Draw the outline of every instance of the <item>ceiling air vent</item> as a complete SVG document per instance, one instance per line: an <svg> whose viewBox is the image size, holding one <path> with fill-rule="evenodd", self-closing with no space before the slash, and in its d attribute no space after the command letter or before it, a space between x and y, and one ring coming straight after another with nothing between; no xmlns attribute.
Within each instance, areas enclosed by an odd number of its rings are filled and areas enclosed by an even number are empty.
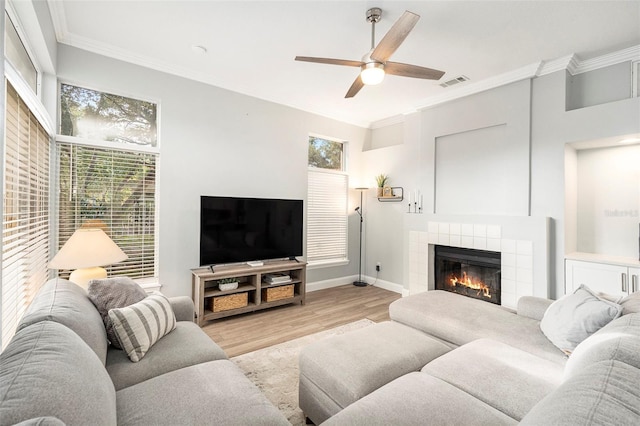
<svg viewBox="0 0 640 426"><path fill-rule="evenodd" d="M439 84L442 87L448 87L464 82L469 81L469 78L463 75L462 75L455 78Z"/></svg>

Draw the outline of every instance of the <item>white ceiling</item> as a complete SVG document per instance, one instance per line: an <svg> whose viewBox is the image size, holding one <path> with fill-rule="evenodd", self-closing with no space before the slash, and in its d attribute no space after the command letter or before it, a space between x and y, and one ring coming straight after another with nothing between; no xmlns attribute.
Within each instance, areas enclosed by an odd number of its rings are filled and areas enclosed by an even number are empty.
<svg viewBox="0 0 640 426"><path fill-rule="evenodd" d="M382 7L384 17L376 27L376 43L406 9L421 15L421 19L390 60L444 70L443 82L463 74L472 80L464 85L478 84L484 80L539 63L575 54L580 61L640 44L640 0L628 1L401 1L391 0L369 1L204 1L166 0L90 1L48 0L59 42L271 101L363 126L416 109L433 98L460 87L442 88L436 81L387 76L381 85L364 87L355 98L345 100L344 95L359 72L355 68L293 61L296 55L360 60L370 47L370 25L364 18L369 7ZM191 48L195 45L206 46L207 54L196 54Z"/></svg>

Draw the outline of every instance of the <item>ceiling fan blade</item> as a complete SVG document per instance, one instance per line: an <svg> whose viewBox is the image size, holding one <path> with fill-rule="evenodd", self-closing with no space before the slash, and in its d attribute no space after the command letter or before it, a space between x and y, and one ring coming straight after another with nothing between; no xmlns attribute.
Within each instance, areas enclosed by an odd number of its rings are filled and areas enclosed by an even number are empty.
<svg viewBox="0 0 640 426"><path fill-rule="evenodd" d="M384 66L385 73L393 75L416 78L439 80L445 73L445 72L429 68L407 64L388 61Z"/></svg>
<svg viewBox="0 0 640 426"><path fill-rule="evenodd" d="M352 85L345 96L345 98L351 98L355 96L361 89L364 85L361 78L359 74L355 81L354 81Z"/></svg>
<svg viewBox="0 0 640 426"><path fill-rule="evenodd" d="M308 62L329 64L336 65L350 66L355 67L361 67L364 63L360 61L351 60L347 60L327 58L310 57L302 56L296 56L295 59L297 61L303 61Z"/></svg>
<svg viewBox="0 0 640 426"><path fill-rule="evenodd" d="M403 15L397 20L375 48L370 57L375 60L380 62L385 63L389 58L397 49L415 26L420 17L420 16L406 10Z"/></svg>

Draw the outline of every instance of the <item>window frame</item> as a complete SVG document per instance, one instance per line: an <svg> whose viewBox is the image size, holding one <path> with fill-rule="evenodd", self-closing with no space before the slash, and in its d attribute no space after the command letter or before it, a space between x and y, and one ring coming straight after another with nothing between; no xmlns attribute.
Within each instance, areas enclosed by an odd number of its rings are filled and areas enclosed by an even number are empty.
<svg viewBox="0 0 640 426"><path fill-rule="evenodd" d="M342 144L342 170L329 169L308 165L307 180L307 262L308 269L316 269L340 266L349 265L349 227L348 214L349 192L348 156L348 141L342 140L334 137L330 137L313 133L308 133L307 147L309 147L309 138L317 138ZM344 257L337 257L329 259L315 260L309 258L309 230L311 222L309 217L310 199L310 173L323 173L343 176L345 180L344 185L344 221L345 225L344 244ZM307 155L307 163L309 163L309 159Z"/></svg>
<svg viewBox="0 0 640 426"><path fill-rule="evenodd" d="M24 100L24 94L21 89L27 88L39 101L42 90L42 68L36 58L37 58L26 34L22 23L18 15L12 2L8 1L5 4L5 14L8 15L29 58L36 71L36 90L34 92L30 85L24 80L22 76L8 60L6 57L2 57L5 63L5 74L7 71L7 64L9 64L14 73L19 76L18 81L19 79L21 88L17 87L17 81L12 83L14 87L23 98ZM50 136L55 133L50 132ZM37 111L31 111L35 113Z"/></svg>
<svg viewBox="0 0 640 426"><path fill-rule="evenodd" d="M133 280L148 290L161 288L159 274L159 214L160 198L159 194L161 170L160 152L161 142L161 104L158 99L146 97L119 90L115 90L97 85L91 85L68 79L57 79L57 100L58 110L55 141L55 170L54 183L55 193L54 200L55 206L54 213L56 225L54 231L52 246L57 251L60 245L58 223L59 213L59 197L60 183L58 178L60 155L59 144L71 144L95 148L152 154L156 156L155 190L154 199L155 203L154 220L154 268L155 272L153 277L140 278ZM61 84L70 85L96 91L153 103L156 105L156 146L135 145L118 142L90 139L80 137L63 135L56 132L60 130L61 110Z"/></svg>
<svg viewBox="0 0 640 426"><path fill-rule="evenodd" d="M341 168L340 170L319 168L320 167L311 166L307 163L309 168L325 170L330 170L336 172L342 172L347 173L347 151L348 143L346 140L342 140L337 138L325 136L318 134L313 133L309 133L308 138L316 138L325 140L336 143L340 143L343 147L342 151L342 155ZM308 158L308 152L307 155Z"/></svg>

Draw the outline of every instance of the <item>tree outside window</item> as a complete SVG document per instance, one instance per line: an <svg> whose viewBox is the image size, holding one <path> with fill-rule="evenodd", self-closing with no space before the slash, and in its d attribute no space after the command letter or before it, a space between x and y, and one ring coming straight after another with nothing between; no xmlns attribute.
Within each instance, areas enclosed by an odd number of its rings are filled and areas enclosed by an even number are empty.
<svg viewBox="0 0 640 426"><path fill-rule="evenodd" d="M341 171L344 171L343 153L344 143L325 139L319 137L309 136L309 156L308 163L310 167Z"/></svg>
<svg viewBox="0 0 640 426"><path fill-rule="evenodd" d="M157 105L153 103L61 83L61 99L60 134L94 140L118 142L130 144L155 147L157 143Z"/></svg>

